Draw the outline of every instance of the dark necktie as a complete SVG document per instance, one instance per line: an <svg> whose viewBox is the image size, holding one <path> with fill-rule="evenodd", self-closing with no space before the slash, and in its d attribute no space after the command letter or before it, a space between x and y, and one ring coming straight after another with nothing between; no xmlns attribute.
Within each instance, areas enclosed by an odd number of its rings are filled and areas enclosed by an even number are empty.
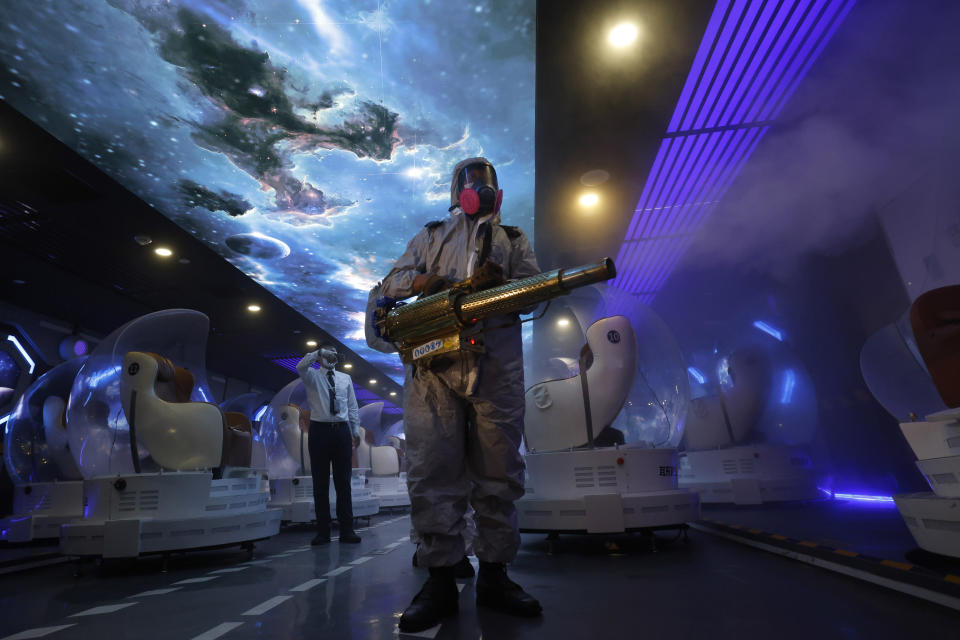
<svg viewBox="0 0 960 640"><path fill-rule="evenodd" d="M338 412L336 404L334 371L330 369L327 374L329 386L329 402L331 418L335 418Z"/></svg>

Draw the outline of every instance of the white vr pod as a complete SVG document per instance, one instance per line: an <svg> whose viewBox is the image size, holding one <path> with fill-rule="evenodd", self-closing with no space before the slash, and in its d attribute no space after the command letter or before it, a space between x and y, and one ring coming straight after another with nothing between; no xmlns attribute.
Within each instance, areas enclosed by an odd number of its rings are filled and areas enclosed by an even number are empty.
<svg viewBox="0 0 960 640"><path fill-rule="evenodd" d="M61 524L83 516L83 480L71 454L66 429L66 404L74 379L87 358L74 358L58 365L33 382L19 399L7 423L4 447L4 462L14 485L13 515L0 520L0 540L11 542L26 542L36 539L59 538Z"/></svg>
<svg viewBox="0 0 960 640"><path fill-rule="evenodd" d="M357 450L358 466L362 468L368 468L367 483L374 497L378 499L381 508L400 507L410 506L410 502L406 479L406 472L401 470L402 452L406 449L395 436L384 438L386 430L382 427L384 402L379 401L360 407L359 418L362 434ZM388 444L379 447L374 443L378 437Z"/></svg>
<svg viewBox="0 0 960 640"><path fill-rule="evenodd" d="M919 547L927 551L956 558L960 557L960 408L954 408L926 416L924 420L900 423L900 427L917 459L917 466L928 482L933 491L894 495L893 499L904 521Z"/></svg>
<svg viewBox="0 0 960 640"><path fill-rule="evenodd" d="M140 554L240 544L246 546L279 532L281 511L267 508L269 493L264 470L252 467L253 442L249 420L241 414L223 413L211 400L204 367L209 318L194 310L173 309L148 314L121 326L95 348L75 378L67 411L68 436L71 451L83 476L84 518L61 527L61 552L72 556L133 557Z"/></svg>
<svg viewBox="0 0 960 640"><path fill-rule="evenodd" d="M312 522L315 518L313 483L309 452L309 413L306 390L300 378L290 382L276 394L261 419L261 438L265 447L270 485L270 506L282 510L282 521L297 523ZM366 474L369 467L360 467L356 458L358 451L354 450L354 466L351 476L351 500L354 517L369 517L379 512L380 502L366 485ZM336 520L336 495L332 474L329 481L329 495L331 518Z"/></svg>
<svg viewBox="0 0 960 640"><path fill-rule="evenodd" d="M677 487L677 452L675 448L644 448L635 442L644 426L638 415L625 410L633 403L635 377L638 370L638 346L631 321L620 314L598 320L589 326L575 376L536 383L527 389L524 435L527 467L526 494L516 503L520 530L531 532L567 532L610 533L678 526L700 518L697 493Z"/></svg>
<svg viewBox="0 0 960 640"><path fill-rule="evenodd" d="M718 367L719 390L717 394L699 397L691 401L685 431L685 450L680 453L679 486L699 491L702 503L760 504L770 502L812 500L824 498L817 486L816 471L809 455L801 445L811 438L817 424L816 401L812 384L804 368L791 359L777 372L766 352L758 348L743 348L720 360Z"/></svg>
<svg viewBox="0 0 960 640"><path fill-rule="evenodd" d="M960 285L931 290L919 296L897 323L879 331L867 341L861 353L861 369L871 391L880 403L897 418L902 432L917 459L916 465L928 482L931 491L894 495L893 499L909 531L920 548L926 551L960 559L960 406L960 327L956 324L957 310L960 305Z"/></svg>

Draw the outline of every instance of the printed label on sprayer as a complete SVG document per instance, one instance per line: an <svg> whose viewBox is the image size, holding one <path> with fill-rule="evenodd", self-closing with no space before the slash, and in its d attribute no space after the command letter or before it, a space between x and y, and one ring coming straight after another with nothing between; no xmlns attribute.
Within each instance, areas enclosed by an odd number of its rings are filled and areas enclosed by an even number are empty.
<svg viewBox="0 0 960 640"><path fill-rule="evenodd" d="M440 339L437 339L415 348L413 351L413 359L415 360L429 354L442 348L444 344L444 340Z"/></svg>

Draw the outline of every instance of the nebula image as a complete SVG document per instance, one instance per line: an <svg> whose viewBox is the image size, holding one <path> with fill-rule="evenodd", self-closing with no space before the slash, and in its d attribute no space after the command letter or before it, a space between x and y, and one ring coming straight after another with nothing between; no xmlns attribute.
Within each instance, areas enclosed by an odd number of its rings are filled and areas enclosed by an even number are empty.
<svg viewBox="0 0 960 640"><path fill-rule="evenodd" d="M369 289L382 278L422 226L448 215L451 168L462 158L482 155L494 162L504 194L503 223L519 226L533 239L535 2L531 0L455 3L432 0L381 1L259 0L91 0L84 2L7 1L0 32L0 97L395 380L403 378L399 357L370 350L363 339L363 315Z"/></svg>

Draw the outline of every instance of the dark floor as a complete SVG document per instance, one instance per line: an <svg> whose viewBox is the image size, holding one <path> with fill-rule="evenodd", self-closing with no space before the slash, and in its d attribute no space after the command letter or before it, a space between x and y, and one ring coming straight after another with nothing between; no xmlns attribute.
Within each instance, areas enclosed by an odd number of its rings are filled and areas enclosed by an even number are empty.
<svg viewBox="0 0 960 640"><path fill-rule="evenodd" d="M702 518L755 528L801 540L807 540L835 548L849 550L891 560L903 561L916 544L894 504L835 500L823 500L810 502L778 503L753 506L702 505Z"/></svg>
<svg viewBox="0 0 960 640"><path fill-rule="evenodd" d="M460 616L444 623L435 633L437 639L593 638L602 633L624 638L957 638L960 615L950 609L691 530L689 542L669 542L665 532L657 554L641 536L624 536L606 540L584 536L562 536L552 556L543 535L525 535L521 552L511 570L511 576L543 601L543 619L521 620L475 609L471 582L464 581ZM360 545L311 548L309 529L287 529L272 540L259 544L252 564L244 552L229 550L193 553L173 558L166 573L157 557L87 566L78 578L69 565L45 567L0 577L0 639L46 637L58 640L90 639L290 638L387 639L395 637L396 619L425 579L425 571L412 568L408 518L404 514L375 516ZM69 626L41 636L40 628Z"/></svg>

